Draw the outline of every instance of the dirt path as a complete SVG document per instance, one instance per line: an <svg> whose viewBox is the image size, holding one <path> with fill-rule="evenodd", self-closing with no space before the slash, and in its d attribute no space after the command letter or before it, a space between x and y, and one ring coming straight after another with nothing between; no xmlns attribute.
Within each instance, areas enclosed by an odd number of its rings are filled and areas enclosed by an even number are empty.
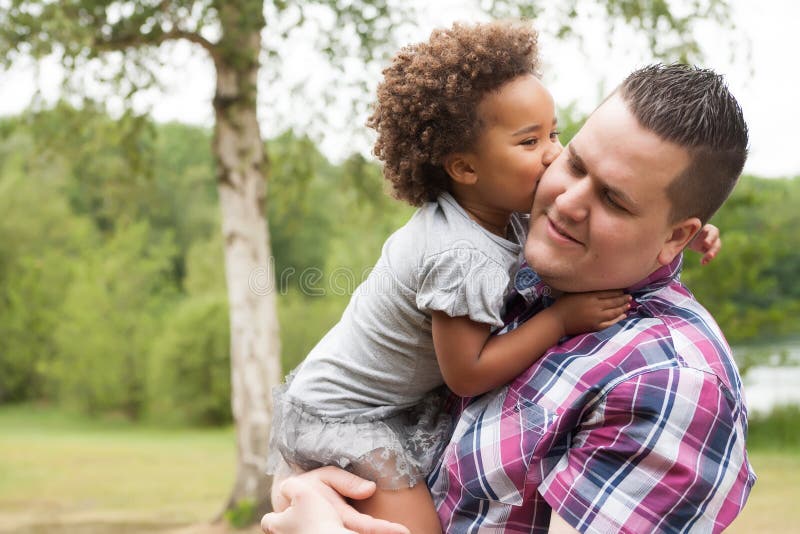
<svg viewBox="0 0 800 534"><path fill-rule="evenodd" d="M112 514L73 514L69 516L54 517L47 520L40 515L36 517L23 514L8 515L0 512L0 534L105 534L109 533L120 534L254 534L262 532L257 526L247 529L235 529L225 524L199 523L189 525L159 522L140 517L128 517Z"/></svg>

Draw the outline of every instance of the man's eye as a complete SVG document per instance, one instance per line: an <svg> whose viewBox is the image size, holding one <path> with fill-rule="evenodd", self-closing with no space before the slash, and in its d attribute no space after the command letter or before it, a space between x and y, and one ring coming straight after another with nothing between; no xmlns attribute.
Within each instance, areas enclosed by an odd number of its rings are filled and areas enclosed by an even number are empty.
<svg viewBox="0 0 800 534"><path fill-rule="evenodd" d="M622 205L615 201L613 197L607 192L605 192L604 195L605 201L611 206L616 209L621 210L625 210L625 209Z"/></svg>
<svg viewBox="0 0 800 534"><path fill-rule="evenodd" d="M569 170L573 175L578 176L583 176L585 173L585 171L577 165L575 161L569 158L568 163Z"/></svg>

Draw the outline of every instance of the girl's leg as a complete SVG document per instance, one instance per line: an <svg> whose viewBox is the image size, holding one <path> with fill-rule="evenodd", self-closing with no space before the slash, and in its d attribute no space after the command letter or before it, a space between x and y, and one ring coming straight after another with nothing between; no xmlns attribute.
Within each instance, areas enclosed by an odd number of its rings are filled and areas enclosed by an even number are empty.
<svg viewBox="0 0 800 534"><path fill-rule="evenodd" d="M373 496L365 500L351 501L352 505L360 512L378 518L401 524L407 527L412 534L441 534L441 526L431 496L425 483L422 481L413 487L396 490L386 490L378 489Z"/></svg>

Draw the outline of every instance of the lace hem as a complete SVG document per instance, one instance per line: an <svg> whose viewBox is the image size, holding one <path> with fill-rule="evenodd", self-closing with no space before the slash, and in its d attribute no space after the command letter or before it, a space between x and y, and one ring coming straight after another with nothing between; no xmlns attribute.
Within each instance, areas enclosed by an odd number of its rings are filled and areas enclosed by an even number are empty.
<svg viewBox="0 0 800 534"><path fill-rule="evenodd" d="M335 418L322 414L316 409L286 394L287 384L273 390L273 422L270 440L270 454L267 464L267 472L274 475L284 462L295 468L305 471L328 465L334 465L352 472L360 477L375 481L380 489L396 489L411 487L424 480L437 461L452 432L451 418L443 407L448 395L446 388L439 388L427 396L417 405L380 419L372 419L362 416Z"/></svg>

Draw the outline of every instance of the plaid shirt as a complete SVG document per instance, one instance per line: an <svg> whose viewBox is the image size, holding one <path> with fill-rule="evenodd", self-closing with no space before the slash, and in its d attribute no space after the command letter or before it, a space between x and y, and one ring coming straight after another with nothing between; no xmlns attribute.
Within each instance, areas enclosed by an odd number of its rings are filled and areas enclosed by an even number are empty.
<svg viewBox="0 0 800 534"><path fill-rule="evenodd" d="M550 349L537 363L504 388L460 403L461 412L453 437L428 481L445 531L449 533L494 533L547 532L552 509L580 532L720 532L740 513L755 479L745 452L746 418L741 382L726 341L710 315L678 280L681 259L659 270L629 291L635 299L627 319L603 331L575 336ZM511 301L512 314L525 309L502 330L509 331L552 302L548 289L531 269L524 266L516 280L517 295Z"/></svg>

